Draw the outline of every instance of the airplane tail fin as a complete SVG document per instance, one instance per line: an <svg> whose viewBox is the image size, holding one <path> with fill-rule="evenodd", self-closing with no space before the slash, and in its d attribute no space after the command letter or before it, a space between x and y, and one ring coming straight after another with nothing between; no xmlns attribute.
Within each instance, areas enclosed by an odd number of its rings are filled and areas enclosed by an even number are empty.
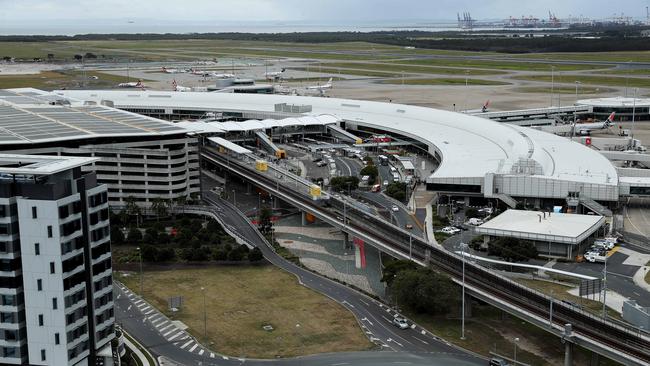
<svg viewBox="0 0 650 366"><path fill-rule="evenodd" d="M607 119L607 122L612 123L613 123L615 116L616 112L612 112Z"/></svg>

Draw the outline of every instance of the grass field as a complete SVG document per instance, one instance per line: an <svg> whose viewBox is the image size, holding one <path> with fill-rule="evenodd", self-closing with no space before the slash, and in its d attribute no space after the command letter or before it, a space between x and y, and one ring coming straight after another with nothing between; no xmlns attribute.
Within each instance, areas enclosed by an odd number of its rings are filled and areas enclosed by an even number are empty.
<svg viewBox="0 0 650 366"><path fill-rule="evenodd" d="M640 78L627 78L621 77L571 75L555 75L554 79L556 83L567 83L574 84L576 80L584 84L599 85L614 86L623 86L647 88L650 87L650 78L646 79ZM552 80L550 73L545 75L521 75L512 77L513 79L534 81L543 82L551 82Z"/></svg>
<svg viewBox="0 0 650 366"><path fill-rule="evenodd" d="M385 80L379 82L385 84L397 84L401 85L402 83L406 85L465 85L466 81L465 78L419 78L415 79L405 79L402 81L401 79L397 79ZM490 80L480 79L474 79L470 78L466 80L468 85L510 85L510 83Z"/></svg>
<svg viewBox="0 0 650 366"><path fill-rule="evenodd" d="M555 94L559 93L562 94L575 94L575 87L557 86L552 89L551 87L543 87L521 87L513 89L515 92L526 93L538 93L549 94L552 92ZM579 90L579 94L590 94L609 93L615 90L607 88L600 87L602 88L595 87L581 86Z"/></svg>
<svg viewBox="0 0 650 366"><path fill-rule="evenodd" d="M617 52L593 52L571 53L534 53L514 55L509 55L509 57L516 58L545 59L550 61L554 60L563 61L569 60L582 61L593 61L634 62L650 62L650 51L621 51Z"/></svg>
<svg viewBox="0 0 650 366"><path fill-rule="evenodd" d="M387 72L401 75L402 72L409 73L441 74L444 75L465 75L467 70L463 68L450 68L431 66L418 66L401 64L383 63L324 63L323 66L328 67L351 69L356 69ZM486 70L474 69L469 72L470 75L490 75L505 74L506 72L494 70ZM318 65L313 69L318 71Z"/></svg>
<svg viewBox="0 0 650 366"><path fill-rule="evenodd" d="M31 87L46 90L50 90L80 86L83 84L88 87L110 87L114 86L118 83L127 81L125 77L116 75L93 71L86 72L87 81L83 82L83 72L76 70L74 71L46 71L38 74L14 75L0 75L0 89L9 88L16 88ZM97 80L91 79L90 76L97 76Z"/></svg>
<svg viewBox="0 0 650 366"><path fill-rule="evenodd" d="M645 276L645 279L646 283L650 284L650 270L648 271L647 272ZM648 262L647 264L646 262L646 267L650 267L650 262Z"/></svg>
<svg viewBox="0 0 650 366"><path fill-rule="evenodd" d="M205 292L207 308L207 344L214 350L231 356L261 358L287 357L327 352L357 351L370 349L372 345L363 333L353 315L343 307L328 298L298 284L295 277L274 267L264 266L260 267L213 267L202 269L177 269L165 271L146 271L144 280L145 298L155 306L169 315L167 299L172 296L184 296L183 308L173 317L189 326L189 331L199 340L204 341L203 302L201 287L206 288ZM139 288L139 276L118 277L130 288L136 292ZM270 325L275 329L269 333L261 328L265 325Z"/></svg>
<svg viewBox="0 0 650 366"><path fill-rule="evenodd" d="M618 69L614 70L605 70L598 73L603 74L620 75L623 76L629 75L638 76L650 76L650 69Z"/></svg>
<svg viewBox="0 0 650 366"><path fill-rule="evenodd" d="M388 61L386 62L414 65L423 65L449 67L472 68L499 70L530 71L551 71L551 66L555 66L556 71L572 71L585 70L602 69L607 67L596 65L564 64L541 63L523 62L512 61L474 60L460 59L456 60L440 58L442 59L424 59L406 60ZM476 53L475 56L485 56L480 53Z"/></svg>

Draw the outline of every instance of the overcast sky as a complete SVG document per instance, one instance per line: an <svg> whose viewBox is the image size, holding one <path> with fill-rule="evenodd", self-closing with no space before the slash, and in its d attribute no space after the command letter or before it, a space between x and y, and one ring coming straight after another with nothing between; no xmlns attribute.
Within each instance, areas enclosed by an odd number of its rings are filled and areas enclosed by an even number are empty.
<svg viewBox="0 0 650 366"><path fill-rule="evenodd" d="M228 20L249 21L315 21L337 23L344 21L455 19L457 12L470 11L475 19L504 19L510 16L532 15L545 19L550 9L559 17L582 15L590 17L601 18L622 13L639 18L645 16L645 9L650 0L544 0L540 1L512 0L291 0L87 0L0 0L0 20L13 23L27 23L53 20L146 19L166 21L179 20L214 21Z"/></svg>

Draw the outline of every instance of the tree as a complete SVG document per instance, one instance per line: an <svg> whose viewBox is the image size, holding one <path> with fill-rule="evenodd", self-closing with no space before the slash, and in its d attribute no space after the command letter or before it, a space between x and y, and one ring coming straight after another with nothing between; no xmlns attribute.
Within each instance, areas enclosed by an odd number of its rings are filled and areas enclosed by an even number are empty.
<svg viewBox="0 0 650 366"><path fill-rule="evenodd" d="M248 254L248 258L250 262L258 262L262 260L264 258L263 255L262 251L257 247L254 247Z"/></svg>
<svg viewBox="0 0 650 366"><path fill-rule="evenodd" d="M448 313L451 309L456 308L456 304L460 299L460 293L458 287L447 277L437 273L428 268L420 268L416 270L407 270L398 272L389 289L390 297L399 305L408 308L418 313L426 313L435 315Z"/></svg>
<svg viewBox="0 0 650 366"><path fill-rule="evenodd" d="M162 248L158 250L156 261L159 262L169 262L173 261L176 257L176 251L172 248Z"/></svg>
<svg viewBox="0 0 650 366"><path fill-rule="evenodd" d="M95 54L88 52L86 54L85 52L84 58L87 59L95 59L98 57Z"/></svg>
<svg viewBox="0 0 650 366"><path fill-rule="evenodd" d="M132 196L129 196L124 199L125 204L125 208L124 211L125 211L127 215L131 216L136 215L136 216L140 214L141 210L137 203L137 202L136 198Z"/></svg>
<svg viewBox="0 0 650 366"><path fill-rule="evenodd" d="M128 238L128 242L133 243L133 244L138 243L142 241L142 235L141 231L137 228L132 226L129 230L127 238Z"/></svg>
<svg viewBox="0 0 650 366"><path fill-rule="evenodd" d="M469 208L465 210L465 214L466 218L474 218L479 216L479 213L477 209L473 208Z"/></svg>
<svg viewBox="0 0 650 366"><path fill-rule="evenodd" d="M124 244L125 240L124 234L118 225L112 225L111 228L110 232L111 238L111 242L116 245Z"/></svg>
<svg viewBox="0 0 650 366"><path fill-rule="evenodd" d="M369 156L365 156L363 159L363 161L364 161L369 165L373 165L374 163L373 158Z"/></svg>
<svg viewBox="0 0 650 366"><path fill-rule="evenodd" d="M149 245L144 245L142 248L142 260L145 262L156 262L157 260L158 254L158 250L155 246Z"/></svg>
<svg viewBox="0 0 650 366"><path fill-rule="evenodd" d="M47 55L47 59L50 61L52 61L54 58L54 54L52 53L48 53Z"/></svg>
<svg viewBox="0 0 650 366"><path fill-rule="evenodd" d="M245 254L240 248L242 247L240 246L229 251L227 256L227 260L230 261L240 261L244 258L244 254Z"/></svg>
<svg viewBox="0 0 650 366"><path fill-rule="evenodd" d="M406 197L406 184L402 182L393 182L387 186L384 192L386 195L399 201L404 201Z"/></svg>
<svg viewBox="0 0 650 366"><path fill-rule="evenodd" d="M388 287L390 287L393 281L400 272L405 271L415 270L419 267L415 263L409 260L392 260L384 267L381 282L385 282Z"/></svg>
<svg viewBox="0 0 650 366"><path fill-rule="evenodd" d="M348 189L353 190L358 188L359 181L359 177L349 176L342 176L340 177L335 177L330 180L330 185L333 190L341 192L348 192Z"/></svg>
<svg viewBox="0 0 650 366"><path fill-rule="evenodd" d="M166 201L159 197L156 197L152 199L151 208L152 210L156 216L157 220L159 220L161 216L166 216L168 212L168 206Z"/></svg>
<svg viewBox="0 0 650 366"><path fill-rule="evenodd" d="M77 61L81 61L83 58L83 56L78 54L76 54L75 53L74 58Z"/></svg>
<svg viewBox="0 0 650 366"><path fill-rule="evenodd" d="M509 262L527 261L536 258L538 254L536 247L532 242L509 237L502 237L489 243L488 248L488 255L492 255L497 256Z"/></svg>
<svg viewBox="0 0 650 366"><path fill-rule="evenodd" d="M378 169L376 166L372 165L368 165L361 170L360 173L361 176L366 176L366 175L370 177L368 183L369 184L374 184L378 175L379 175Z"/></svg>

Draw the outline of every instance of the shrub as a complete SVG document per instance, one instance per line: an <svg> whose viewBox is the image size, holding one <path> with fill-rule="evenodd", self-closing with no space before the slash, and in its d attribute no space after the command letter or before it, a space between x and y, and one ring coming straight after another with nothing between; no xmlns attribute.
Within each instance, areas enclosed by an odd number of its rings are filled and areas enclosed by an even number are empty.
<svg viewBox="0 0 650 366"><path fill-rule="evenodd" d="M261 261L264 257L262 252L259 248L255 247L248 253L248 258L250 262L257 262Z"/></svg>
<svg viewBox="0 0 650 366"><path fill-rule="evenodd" d="M137 228L135 227L131 227L128 232L128 242L133 243L140 243L142 240L142 235L141 231Z"/></svg>

